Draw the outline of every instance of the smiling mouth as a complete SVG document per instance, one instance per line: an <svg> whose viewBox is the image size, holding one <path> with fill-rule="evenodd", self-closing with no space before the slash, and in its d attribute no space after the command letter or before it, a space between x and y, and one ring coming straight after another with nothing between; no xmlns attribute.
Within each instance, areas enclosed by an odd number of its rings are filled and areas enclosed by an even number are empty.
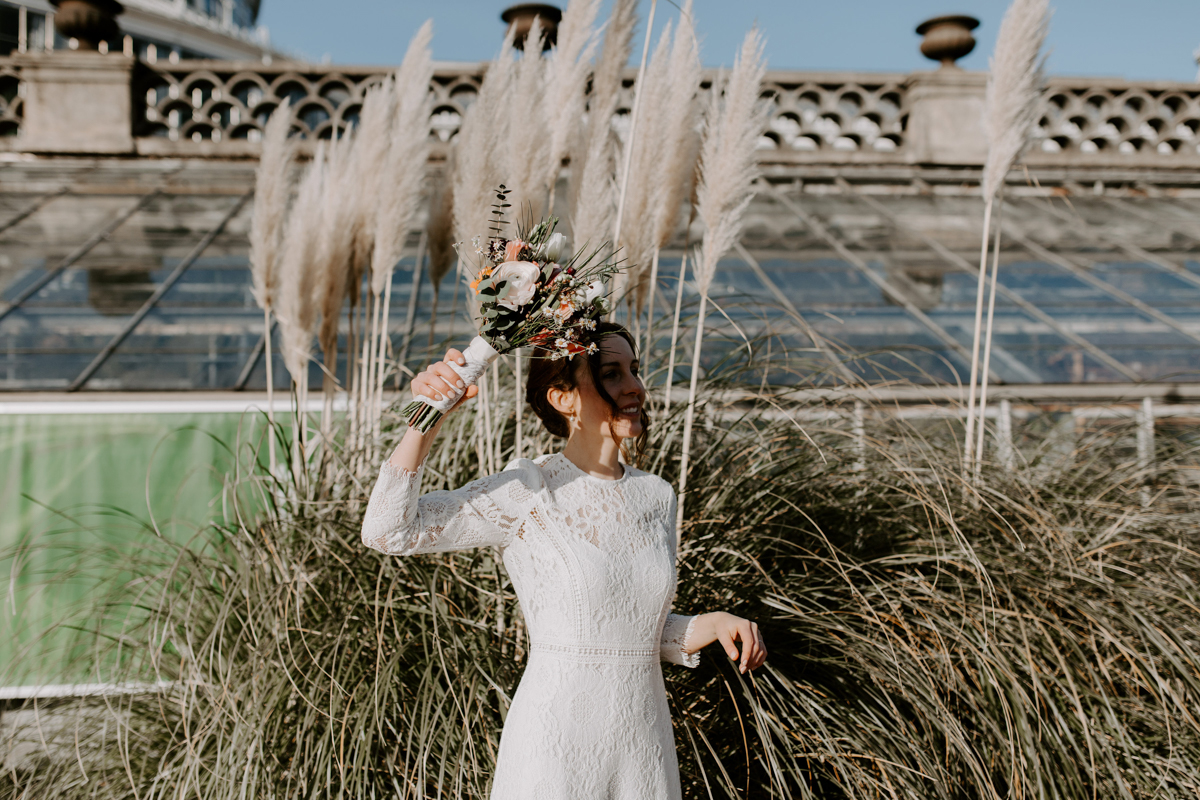
<svg viewBox="0 0 1200 800"><path fill-rule="evenodd" d="M621 408L620 412L620 416L633 420L640 419L640 404L634 404L632 405Z"/></svg>

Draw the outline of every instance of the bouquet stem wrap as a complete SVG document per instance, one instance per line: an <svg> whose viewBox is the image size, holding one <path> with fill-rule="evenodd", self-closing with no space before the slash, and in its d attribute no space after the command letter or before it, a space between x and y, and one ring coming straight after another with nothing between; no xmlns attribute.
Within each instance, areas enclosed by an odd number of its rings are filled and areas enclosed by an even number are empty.
<svg viewBox="0 0 1200 800"><path fill-rule="evenodd" d="M456 390L454 394L446 395L440 400L424 397L418 397L402 409L402 414L409 419L410 426L416 428L424 434L450 410L470 385L475 384L487 368L499 357L500 353L481 336L475 336L463 352L465 366L450 361L449 365L464 381L464 388Z"/></svg>

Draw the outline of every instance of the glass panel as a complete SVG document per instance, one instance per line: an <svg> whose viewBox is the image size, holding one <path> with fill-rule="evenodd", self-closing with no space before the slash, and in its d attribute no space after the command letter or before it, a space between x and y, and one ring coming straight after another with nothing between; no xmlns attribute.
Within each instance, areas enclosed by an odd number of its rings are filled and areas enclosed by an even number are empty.
<svg viewBox="0 0 1200 800"><path fill-rule="evenodd" d="M76 187L0 235L0 298L10 299L155 185L186 193L157 198L1 324L6 346L0 357L0 387L62 386L80 371L253 182L253 162L149 161L137 164L100 160L41 164L14 162L1 176L0 223L61 186ZM762 194L750 205L744 238L764 272L852 370L871 380L956 381L966 378L966 360L778 202ZM250 292L247 237L252 207L248 203L95 378L90 388L229 388L237 380L261 335L262 316ZM972 265L976 260L982 206L977 197L913 196L880 197L890 215L849 194L796 194L802 207L963 348L971 347L977 279L933 251L914 230L937 239ZM1004 245L999 282L1148 380L1194 380L1200 344L1009 241ZM704 356L707 368L718 367L749 338L803 365L777 379L797 383L829 380L829 361L746 263L732 253L721 261L711 287ZM1200 333L1200 288L1153 264L1140 263L1085 229L1056 218L1037 202L1023 199L1005 206L1004 217L1056 253L1083 261L1092 273ZM992 367L1005 382L1104 382L1128 380L1000 294L996 302ZM1099 198L1071 198L1080 220L1200 274L1200 240L1185 235L1200 204L1176 199L1136 201L1134 207L1151 219L1121 212ZM470 337L465 298L451 274L443 281L432 345L429 326L435 293L425 278L416 302L408 362L411 369ZM683 234L662 254L655 312L654 353L668 349ZM394 272L390 317L393 355L403 348L412 275L411 254ZM689 268L679 346L688 356L699 297ZM350 320L343 313L338 378L344 383ZM249 376L250 389L266 385L262 358ZM276 384L287 387L290 377L276 356ZM321 370L315 363L309 372L312 387L320 386ZM406 253L415 252L417 236L412 235Z"/></svg>

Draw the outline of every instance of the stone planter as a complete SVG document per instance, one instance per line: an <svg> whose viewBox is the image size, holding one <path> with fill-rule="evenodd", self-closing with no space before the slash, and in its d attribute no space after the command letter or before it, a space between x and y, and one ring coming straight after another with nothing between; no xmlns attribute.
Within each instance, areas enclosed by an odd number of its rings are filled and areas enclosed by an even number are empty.
<svg viewBox="0 0 1200 800"><path fill-rule="evenodd" d="M545 4L528 3L511 6L501 14L501 19L515 31L514 44L518 49L524 49L524 44L535 19L539 20L544 35L543 42L543 50L548 49L556 43L557 26L561 22L562 12L558 7Z"/></svg>
<svg viewBox="0 0 1200 800"><path fill-rule="evenodd" d="M123 6L116 0L50 0L57 10L54 19L54 26L63 36L76 39L80 50L97 50L100 42L113 39L121 34L115 18L124 11Z"/></svg>
<svg viewBox="0 0 1200 800"><path fill-rule="evenodd" d="M931 60L939 61L943 67L956 67L955 61L973 51L976 41L971 33L980 23L978 19L964 15L948 15L928 19L916 28L916 33L925 37L920 46L921 53Z"/></svg>

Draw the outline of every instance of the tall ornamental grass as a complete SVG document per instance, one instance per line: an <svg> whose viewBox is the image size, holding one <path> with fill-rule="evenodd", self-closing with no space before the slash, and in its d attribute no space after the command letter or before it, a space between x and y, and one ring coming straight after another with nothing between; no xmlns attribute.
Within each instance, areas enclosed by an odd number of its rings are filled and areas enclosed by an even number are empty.
<svg viewBox="0 0 1200 800"><path fill-rule="evenodd" d="M723 341L711 331L697 404L675 607L689 613L721 609L759 621L770 655L762 669L742 676L718 647L707 648L696 670L664 665L686 798L1183 798L1200 792L1200 509L1190 444L1162 430L1153 474L1137 467L1132 420L1058 439L1027 426L1019 428L1015 468L984 464L978 482L963 478L961 417L906 421L868 410L861 430L842 409L795 402L794 389L763 384L764 378L805 371L775 340ZM80 616L77 655L103 682L169 682L156 692L75 701L39 711L46 724L25 729L34 751L0 775L0 798L486 798L504 719L525 661L528 638L509 578L492 548L405 558L384 557L360 544L360 520L370 487L346 467L331 471L310 467L308 494L289 489L294 469L269 473L261 443L242 443L239 469L228 476L216 523L183 546L146 532L138 547L108 557L133 576L103 594ZM487 439L475 402L449 420L427 464L426 489L458 486L478 476L485 440L514 447L513 391L510 384L494 397ZM685 408L677 403L668 417L655 419L647 468L677 482ZM384 417L385 451L403 431L393 407ZM531 448L544 453L556 445L543 435Z"/></svg>

